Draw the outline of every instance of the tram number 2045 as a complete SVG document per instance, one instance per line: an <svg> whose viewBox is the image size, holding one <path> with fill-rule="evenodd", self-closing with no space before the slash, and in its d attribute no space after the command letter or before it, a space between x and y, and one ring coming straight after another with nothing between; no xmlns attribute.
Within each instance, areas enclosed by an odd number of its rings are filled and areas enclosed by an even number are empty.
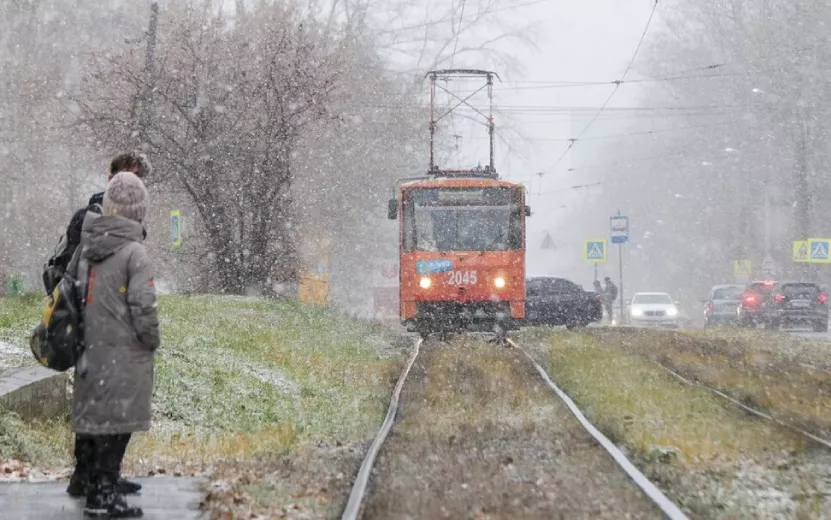
<svg viewBox="0 0 831 520"><path fill-rule="evenodd" d="M447 274L447 285L475 285L477 282L477 271L449 271Z"/></svg>

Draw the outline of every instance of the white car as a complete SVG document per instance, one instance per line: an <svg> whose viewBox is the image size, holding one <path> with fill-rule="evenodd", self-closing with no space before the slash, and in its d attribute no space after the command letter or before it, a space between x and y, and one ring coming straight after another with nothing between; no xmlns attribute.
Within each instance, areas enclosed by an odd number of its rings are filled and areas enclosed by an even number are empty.
<svg viewBox="0 0 831 520"><path fill-rule="evenodd" d="M629 310L630 324L634 326L650 326L650 325L674 328L678 328L680 323L679 318L679 309L669 294L656 292L641 292L635 294L630 301Z"/></svg>

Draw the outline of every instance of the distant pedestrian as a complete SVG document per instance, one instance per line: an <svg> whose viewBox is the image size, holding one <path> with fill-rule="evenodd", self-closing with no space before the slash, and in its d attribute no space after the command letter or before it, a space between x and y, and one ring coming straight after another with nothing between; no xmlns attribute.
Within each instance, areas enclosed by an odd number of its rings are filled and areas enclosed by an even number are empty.
<svg viewBox="0 0 831 520"><path fill-rule="evenodd" d="M85 508L86 513L122 518L140 517L141 509L127 505L120 479L121 464L132 432L149 430L151 419L151 398L153 390L155 351L161 342L152 265L142 241L142 222L147 213L148 193L142 181L131 172L120 172L112 178L103 197L102 216L84 221L80 253L69 265L70 272L89 273L86 305L84 309L85 349L76 366L71 421L75 433L88 443L91 457L77 461L85 470L89 482Z"/></svg>
<svg viewBox="0 0 831 520"><path fill-rule="evenodd" d="M105 192L99 192L90 197L88 205L76 211L69 223L62 243L63 247L48 263L44 275L44 283L48 294L50 294L62 276L82 238L82 229L86 222L100 216L103 210ZM73 498L83 497L87 495L89 484L89 474L94 448L91 440L82 435L76 435L74 452L75 460L75 468L66 491ZM131 172L140 178L144 178L152 173L152 166L145 155L135 152L121 153L111 160L109 169L108 182L119 172ZM139 492L142 485L120 478L118 485L120 492L129 494ZM146 234L143 229L140 238L144 238ZM87 327L95 327L97 324L90 323Z"/></svg>
<svg viewBox="0 0 831 520"><path fill-rule="evenodd" d="M611 324L614 320L613 313L613 304L618 294L618 290L615 284L611 281L610 277L605 277L604 281L606 285L603 292L604 296L604 305Z"/></svg>

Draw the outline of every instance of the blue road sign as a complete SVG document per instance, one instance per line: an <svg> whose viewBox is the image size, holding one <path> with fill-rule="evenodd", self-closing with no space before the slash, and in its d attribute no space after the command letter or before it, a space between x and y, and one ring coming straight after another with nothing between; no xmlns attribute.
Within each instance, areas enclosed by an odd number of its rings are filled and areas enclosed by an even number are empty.
<svg viewBox="0 0 831 520"><path fill-rule="evenodd" d="M629 220L627 216L622 216L619 215L610 217L611 237L611 242L614 244L622 244L628 242L629 230Z"/></svg>
<svg viewBox="0 0 831 520"><path fill-rule="evenodd" d="M831 263L831 255L829 255L829 251L831 248L831 239L809 239L809 262L814 263Z"/></svg>
<svg viewBox="0 0 831 520"><path fill-rule="evenodd" d="M598 239L592 239L585 241L584 254L585 259L589 262L596 263L606 262L606 242L605 238L600 238Z"/></svg>

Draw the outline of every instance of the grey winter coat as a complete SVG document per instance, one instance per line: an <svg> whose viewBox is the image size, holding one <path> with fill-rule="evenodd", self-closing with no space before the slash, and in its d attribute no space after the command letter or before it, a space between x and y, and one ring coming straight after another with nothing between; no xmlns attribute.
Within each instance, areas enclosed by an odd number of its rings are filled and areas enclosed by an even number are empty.
<svg viewBox="0 0 831 520"><path fill-rule="evenodd" d="M86 348L75 369L74 392L71 420L76 433L99 435L126 433L150 430L151 402L154 378L154 352L160 344L160 335L153 270L142 240L143 229L140 223L116 216L88 215L83 224L82 253L76 256L69 268L77 271L79 281L85 280L89 268L89 280L87 302L84 312L85 331L84 336Z"/></svg>

